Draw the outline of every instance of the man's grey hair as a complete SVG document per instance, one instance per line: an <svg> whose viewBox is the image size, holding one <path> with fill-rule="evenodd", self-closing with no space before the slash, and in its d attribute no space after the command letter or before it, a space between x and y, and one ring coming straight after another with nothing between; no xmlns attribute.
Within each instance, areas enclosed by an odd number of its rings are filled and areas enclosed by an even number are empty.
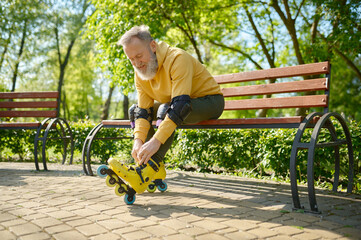
<svg viewBox="0 0 361 240"><path fill-rule="evenodd" d="M150 33L149 28L149 27L145 25L140 25L142 26L135 26L123 34L123 35L117 43L118 46L125 46L131 42L132 38L136 37L141 40L145 42L151 42L153 39Z"/></svg>

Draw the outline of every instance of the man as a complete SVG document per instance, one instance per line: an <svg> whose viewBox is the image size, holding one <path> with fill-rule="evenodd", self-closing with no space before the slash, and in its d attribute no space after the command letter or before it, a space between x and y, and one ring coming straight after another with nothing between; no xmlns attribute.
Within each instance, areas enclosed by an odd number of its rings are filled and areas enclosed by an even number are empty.
<svg viewBox="0 0 361 240"><path fill-rule="evenodd" d="M114 159L109 159L109 163L118 175L130 184L137 193L143 193L152 180L165 177L163 158L171 145L175 129L182 124L196 123L203 120L216 119L222 114L224 106L224 99L219 86L211 75L202 64L188 53L178 48L171 47L163 42L156 43L151 36L148 26L134 26L122 36L118 44L122 46L135 71L135 84L139 103L134 111L135 117L134 142L132 156L140 166L136 169L128 168ZM155 101L167 105L166 112L158 112L157 116L165 115L156 133L151 124L153 117L153 111L157 113ZM158 108L164 109L164 106Z"/></svg>

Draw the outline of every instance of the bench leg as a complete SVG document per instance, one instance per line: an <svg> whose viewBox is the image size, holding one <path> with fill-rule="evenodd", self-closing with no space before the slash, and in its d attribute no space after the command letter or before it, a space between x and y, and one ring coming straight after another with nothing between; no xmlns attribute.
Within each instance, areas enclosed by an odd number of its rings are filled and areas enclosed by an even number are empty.
<svg viewBox="0 0 361 240"><path fill-rule="evenodd" d="M325 113L317 123L314 129L311 137L310 146L308 154L307 174L308 186L308 193L311 211L315 212L319 212L314 188L314 161L315 151L316 147L334 147L335 153L335 181L333 185L333 191L337 191L339 175L340 161L339 149L339 145L347 144L348 149L349 161L349 176L348 187L347 191L350 192L352 191L353 181L353 154L351 138L347 125L343 118L337 113ZM331 135L333 142L328 143L324 143L317 145L319 134L322 128L327 128ZM342 127L346 138L345 140L339 139L337 138L335 128L329 118L333 117L338 120Z"/></svg>
<svg viewBox="0 0 361 240"><path fill-rule="evenodd" d="M61 128L62 132L61 138L63 139L63 160L62 164L64 164L66 159L67 153L67 148L69 143L68 140L70 140L70 158L69 165L71 165L73 161L74 147L74 140L72 131L70 127L70 126L66 120L62 118L58 118L58 122Z"/></svg>
<svg viewBox="0 0 361 240"><path fill-rule="evenodd" d="M54 124L55 123L56 125L57 119L51 119L50 123L47 126L45 130L45 131L42 141L42 154L44 170L49 170L47 169L46 158L46 144L48 137L49 132L52 127Z"/></svg>
<svg viewBox="0 0 361 240"><path fill-rule="evenodd" d="M36 170L38 171L40 170L38 162L38 146L40 141L44 142L44 136L41 137L42 132L47 123L47 122L51 120L51 118L46 118L48 119L43 120L39 127L38 127L36 135L34 141L34 159ZM43 142L42 147L42 157L43 165L45 160L44 158L46 157L45 154L45 147ZM45 162L44 169L45 170L47 170L46 164Z"/></svg>
<svg viewBox="0 0 361 240"><path fill-rule="evenodd" d="M44 170L48 170L46 162L46 143L49 138L48 137L49 133L52 128L56 130L59 136L57 139L63 140L63 159L62 164L64 164L66 159L67 153L67 149L70 139L71 149L71 153L70 160L69 164L72 164L73 159L74 147L74 141L72 131L68 123L64 119L60 118L47 118L42 122L37 131L34 142L34 158L36 170L39 170L38 157L38 146L40 141L42 144L42 159Z"/></svg>
<svg viewBox="0 0 361 240"><path fill-rule="evenodd" d="M303 209L303 207L301 206L298 192L297 179L296 162L298 150L297 147L293 147L291 152L290 167L290 179L292 196L293 204L293 209L297 210L299 209Z"/></svg>
<svg viewBox="0 0 361 240"><path fill-rule="evenodd" d="M38 139L41 129L38 128L37 131L34 141L34 159L36 170L39 171L40 169L39 170L38 157L38 141L39 141Z"/></svg>
<svg viewBox="0 0 361 240"><path fill-rule="evenodd" d="M103 126L103 125L104 124L100 123L91 130L85 140L83 145L82 154L82 158L83 170L86 175L94 176L92 169L91 168L91 157L90 153L91 151L91 147L92 143L95 138L96 135L100 130Z"/></svg>
<svg viewBox="0 0 361 240"><path fill-rule="evenodd" d="M306 128L311 127L312 127L312 122L315 117L322 116L322 113L319 113L316 112L309 114L303 121L300 125L297 132L293 142L291 153L290 162L290 178L292 195L293 203L293 209L296 210L302 210L305 208L301 205L298 192L297 179L297 169L296 171L297 163L297 158L298 150L301 149L308 149L309 145L301 142L302 137Z"/></svg>

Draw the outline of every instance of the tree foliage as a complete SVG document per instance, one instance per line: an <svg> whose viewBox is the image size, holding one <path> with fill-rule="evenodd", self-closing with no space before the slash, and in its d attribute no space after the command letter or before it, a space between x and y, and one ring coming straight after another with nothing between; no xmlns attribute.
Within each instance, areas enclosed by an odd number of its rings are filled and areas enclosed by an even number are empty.
<svg viewBox="0 0 361 240"><path fill-rule="evenodd" d="M122 49L116 44L122 34L135 25L145 24L149 26L155 39L187 50L207 66L213 75L329 60L332 64L331 110L340 111L353 118L360 119L360 114L357 108L361 98L361 47L360 6L357 0L324 1L318 0L273 0L269 1L255 0L159 0L152 1L142 0L93 0L89 3L83 0L72 0L60 1L52 0L16 1L5 0L0 2L0 80L1 91L11 91L14 82L15 90L57 90L64 85L62 114L68 118L80 118L86 114L92 118L99 119L101 109L110 88L113 92L116 86L131 96L133 91L133 70ZM255 115L254 111L241 116ZM257 113L261 116L268 113L264 111ZM278 79L271 79L267 82L281 81ZM88 16L85 30L83 24ZM282 113L268 112L273 115ZM80 90L88 93L79 94ZM86 36L80 40L79 36Z"/></svg>
<svg viewBox="0 0 361 240"><path fill-rule="evenodd" d="M351 90L346 86L354 86L360 90L361 78L358 73L360 66L360 8L356 1L324 1L316 0L300 1L274 0L270 1L234 0L219 1L203 0L182 1L178 0L170 1L161 0L153 1L140 0L133 1L92 0L97 12L88 20L88 34L93 37L99 50L98 61L110 75L126 89L132 89L132 70L121 48L116 45L121 35L135 25L145 24L149 26L155 38L185 49L193 53L199 60L207 65L213 74L269 68L330 60L333 66L333 80L344 84L334 84L343 88L337 90L347 93ZM340 110L355 118L358 117L353 108L342 103L350 95L344 94L342 99L339 94L333 94L331 98L331 109ZM271 78L270 83L278 80ZM347 79L341 78L348 75Z"/></svg>

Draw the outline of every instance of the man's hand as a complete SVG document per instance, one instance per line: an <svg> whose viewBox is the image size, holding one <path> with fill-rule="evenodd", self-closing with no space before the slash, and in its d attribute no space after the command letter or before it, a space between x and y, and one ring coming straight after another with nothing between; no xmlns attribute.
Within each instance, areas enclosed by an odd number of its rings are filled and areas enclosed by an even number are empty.
<svg viewBox="0 0 361 240"><path fill-rule="evenodd" d="M141 140L137 138L137 139L134 140L133 147L131 154L132 156L136 161L137 162L139 163L140 161L140 159L138 159L138 153L143 144L142 140Z"/></svg>
<svg viewBox="0 0 361 240"><path fill-rule="evenodd" d="M137 152L137 160L140 165L145 164L149 161L149 160L159 149L161 145L161 142L155 138L151 138L148 142L144 143Z"/></svg>

